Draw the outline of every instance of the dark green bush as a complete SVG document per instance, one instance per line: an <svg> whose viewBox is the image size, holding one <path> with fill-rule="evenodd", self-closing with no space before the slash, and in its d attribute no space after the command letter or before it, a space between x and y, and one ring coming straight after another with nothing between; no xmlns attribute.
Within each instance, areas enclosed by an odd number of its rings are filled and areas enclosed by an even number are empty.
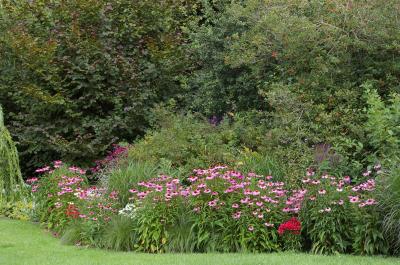
<svg viewBox="0 0 400 265"><path fill-rule="evenodd" d="M113 142L124 140L132 140L143 133L147 125L147 114L153 104L173 97L180 93L179 75L187 70L188 59L184 52L184 35L182 29L190 19L196 8L195 1L135 1L76 0L72 1L2 1L0 8L0 55L0 100L6 110L11 133L17 141L23 167L30 170L50 162L55 158L81 165L87 164L103 154Z"/></svg>

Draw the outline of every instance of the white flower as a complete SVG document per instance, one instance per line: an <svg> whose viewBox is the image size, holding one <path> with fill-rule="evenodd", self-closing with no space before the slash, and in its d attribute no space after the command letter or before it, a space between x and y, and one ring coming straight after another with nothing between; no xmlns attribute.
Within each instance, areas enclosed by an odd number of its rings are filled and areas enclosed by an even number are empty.
<svg viewBox="0 0 400 265"><path fill-rule="evenodd" d="M136 208L134 204L127 204L123 209L119 210L119 214L130 218L133 219L135 216L136 210L137 212L137 206Z"/></svg>

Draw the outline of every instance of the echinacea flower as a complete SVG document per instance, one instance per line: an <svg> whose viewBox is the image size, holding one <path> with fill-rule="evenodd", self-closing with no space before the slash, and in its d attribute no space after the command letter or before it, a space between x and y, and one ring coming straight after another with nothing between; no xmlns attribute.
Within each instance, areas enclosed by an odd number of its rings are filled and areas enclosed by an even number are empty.
<svg viewBox="0 0 400 265"><path fill-rule="evenodd" d="M197 189L193 191L192 192L192 196L198 196L199 195L201 191Z"/></svg>
<svg viewBox="0 0 400 265"><path fill-rule="evenodd" d="M351 180L350 176L345 176L343 179L344 182L346 183L350 183L351 181Z"/></svg>
<svg viewBox="0 0 400 265"><path fill-rule="evenodd" d="M214 199L213 201L209 201L208 204L210 207L214 207L218 204L217 203Z"/></svg>
<svg viewBox="0 0 400 265"><path fill-rule="evenodd" d="M356 203L359 202L359 197L357 196L347 196L349 197L349 201L352 203Z"/></svg>
<svg viewBox="0 0 400 265"><path fill-rule="evenodd" d="M239 219L241 216L241 211L237 211L239 212L236 212L231 216L235 219Z"/></svg>
<svg viewBox="0 0 400 265"><path fill-rule="evenodd" d="M367 199L365 202L366 205L371 205L376 204L376 203L375 199L370 198L372 199Z"/></svg>
<svg viewBox="0 0 400 265"><path fill-rule="evenodd" d="M205 189L203 192L207 194L210 193L211 193L211 189Z"/></svg>

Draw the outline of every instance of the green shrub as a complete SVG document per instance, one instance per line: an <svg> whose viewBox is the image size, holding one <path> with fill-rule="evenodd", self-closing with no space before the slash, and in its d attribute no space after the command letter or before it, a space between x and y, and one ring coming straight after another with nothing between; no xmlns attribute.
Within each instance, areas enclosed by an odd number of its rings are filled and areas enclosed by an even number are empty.
<svg viewBox="0 0 400 265"><path fill-rule="evenodd" d="M34 204L31 200L23 199L25 200L21 200L13 202L1 202L0 200L0 215L2 215L6 217L18 220L27 221L34 219L35 213L35 209Z"/></svg>
<svg viewBox="0 0 400 265"><path fill-rule="evenodd" d="M161 124L161 128L148 133L143 140L138 141L129 151L128 159L140 162L141 163L146 162L159 163L162 161L167 161L175 168L181 168L184 175L188 174L195 168L206 167L213 164L224 163L230 164L235 161L235 156L238 152L237 137L227 122L218 126L214 126L201 118L197 118L190 114L186 115L174 115L170 113L163 117Z"/></svg>
<svg viewBox="0 0 400 265"><path fill-rule="evenodd" d="M280 119L265 113L253 111L247 112L242 112L229 116L225 116L218 122L207 120L200 115L190 114L173 114L170 110L163 108L157 108L154 113L153 130L148 132L145 137L137 142L129 148L126 163L153 164L167 165L167 168L157 172L166 174L171 173L176 176L187 177L194 168L202 168L218 164L224 164L234 166L245 172L252 171L261 174L269 174L273 172L279 177L293 180L302 172L304 167L312 162L312 149L309 144L297 139L299 135L305 136L306 131L302 131L299 124L295 125L291 120L286 123L292 126L290 132L274 128L274 124L280 124ZM122 169L127 167L121 165Z"/></svg>
<svg viewBox="0 0 400 265"><path fill-rule="evenodd" d="M370 84L366 84L367 89L366 96L368 105L367 114L367 122L365 125L366 130L368 133L368 138L375 151L372 158L378 159L380 161L384 161L390 164L392 162L400 158L400 94L395 93L390 96L386 105L376 90L372 90Z"/></svg>
<svg viewBox="0 0 400 265"><path fill-rule="evenodd" d="M2 58L0 65L0 101L8 111L9 127L12 134L18 142L23 167L30 173L37 167L52 161L55 157L74 164L86 165L105 153L113 142L125 140L130 141L143 134L148 123L147 118L148 112L153 104L174 97L181 92L180 87L179 75L187 70L188 58L185 54L183 27L190 21L197 8L196 1L156 1L102 0L46 1L18 2L6 0L0 5L0 51Z"/></svg>

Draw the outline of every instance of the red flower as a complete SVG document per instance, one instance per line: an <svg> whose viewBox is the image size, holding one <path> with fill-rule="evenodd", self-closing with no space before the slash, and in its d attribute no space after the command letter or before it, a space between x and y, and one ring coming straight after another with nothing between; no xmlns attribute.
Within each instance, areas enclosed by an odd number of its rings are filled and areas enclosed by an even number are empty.
<svg viewBox="0 0 400 265"><path fill-rule="evenodd" d="M79 212L77 208L73 204L69 204L66 210L66 215L71 217L75 219L77 219L78 218L80 213Z"/></svg>
<svg viewBox="0 0 400 265"><path fill-rule="evenodd" d="M292 234L299 235L301 230L301 224L299 220L295 217L292 217L291 219L279 225L278 232L281 236L282 235L287 231Z"/></svg>

